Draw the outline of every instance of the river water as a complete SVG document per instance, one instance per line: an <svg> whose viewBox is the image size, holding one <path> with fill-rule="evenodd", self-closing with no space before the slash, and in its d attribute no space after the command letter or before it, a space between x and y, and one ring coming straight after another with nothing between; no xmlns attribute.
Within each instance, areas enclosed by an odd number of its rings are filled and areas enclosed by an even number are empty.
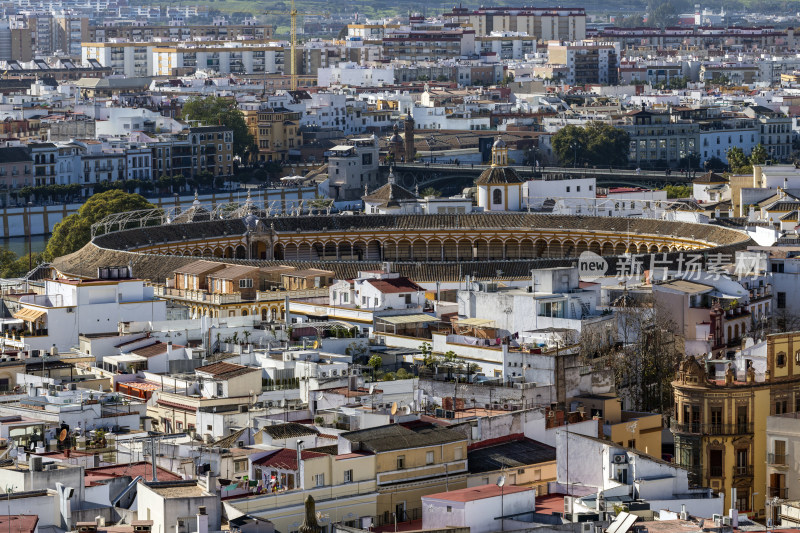
<svg viewBox="0 0 800 533"><path fill-rule="evenodd" d="M45 248L49 235L35 235L29 239L25 237L13 237L0 239L0 247L11 250L19 256L27 255L29 248L29 240L31 252L42 252Z"/></svg>

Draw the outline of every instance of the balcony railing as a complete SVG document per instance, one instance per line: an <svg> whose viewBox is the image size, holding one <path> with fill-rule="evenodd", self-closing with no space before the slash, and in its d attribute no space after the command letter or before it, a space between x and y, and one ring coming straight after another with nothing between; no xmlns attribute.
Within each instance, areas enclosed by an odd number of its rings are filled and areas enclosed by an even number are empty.
<svg viewBox="0 0 800 533"><path fill-rule="evenodd" d="M767 487L767 493L769 498L776 497L780 499L788 499L788 488L784 487Z"/></svg>
<svg viewBox="0 0 800 533"><path fill-rule="evenodd" d="M786 454L767 453L767 464L774 466L786 466L788 457Z"/></svg>
<svg viewBox="0 0 800 533"><path fill-rule="evenodd" d="M723 469L722 465L711 465L709 468L709 476L712 477L722 477L723 475Z"/></svg>
<svg viewBox="0 0 800 533"><path fill-rule="evenodd" d="M730 424L702 424L698 422L684 423L679 423L676 419L672 418L670 422L670 427L673 432L694 434L711 435L731 435L748 434L753 432L753 426L752 422L745 422Z"/></svg>
<svg viewBox="0 0 800 533"><path fill-rule="evenodd" d="M740 466L742 465L734 466L733 471L734 477L738 477L751 476L753 475L753 467L749 465Z"/></svg>

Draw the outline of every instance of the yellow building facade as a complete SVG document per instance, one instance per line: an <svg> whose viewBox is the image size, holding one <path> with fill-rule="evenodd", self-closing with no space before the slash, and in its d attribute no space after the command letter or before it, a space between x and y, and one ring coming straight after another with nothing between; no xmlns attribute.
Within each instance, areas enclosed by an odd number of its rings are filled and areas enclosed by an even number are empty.
<svg viewBox="0 0 800 533"><path fill-rule="evenodd" d="M697 484L723 492L725 497L725 509L735 506L739 511L755 516L765 516L765 496L783 499L793 496L786 494L785 478L776 475L768 478L765 459L767 455L766 423L768 415L796 411L800 405L800 332L771 335L767 336L767 364L763 379L750 366L744 374L744 380L737 379L735 371L730 364L723 380L708 375L704 362L691 357L682 362L673 385L675 394L675 415L671 421L671 429L675 439L675 462L689 469L691 479ZM736 500L731 501L734 487Z"/></svg>
<svg viewBox="0 0 800 533"><path fill-rule="evenodd" d="M299 150L302 144L302 137L299 126L300 114L281 107L244 111L245 121L250 132L254 137L258 150L258 161L264 162L277 161L284 161L289 158L290 150Z"/></svg>

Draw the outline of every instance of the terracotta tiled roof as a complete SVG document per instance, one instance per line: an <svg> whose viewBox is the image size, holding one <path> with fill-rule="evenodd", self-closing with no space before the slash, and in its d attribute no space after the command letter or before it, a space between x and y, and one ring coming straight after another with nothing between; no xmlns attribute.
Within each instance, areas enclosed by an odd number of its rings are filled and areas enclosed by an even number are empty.
<svg viewBox="0 0 800 533"><path fill-rule="evenodd" d="M590 217L533 213L405 215L381 215L270 217L270 223L278 234L294 235L305 232L334 233L348 232L354 241L365 233L390 229L398 236L414 238L421 232L465 229L489 232L496 230L525 232L533 228L557 228L561 231L629 231L635 234L670 235L706 241L714 252L731 253L753 243L744 233L716 225L645 219L627 219L624 226L614 217ZM244 226L233 221L216 221L184 225L128 230L98 237L78 251L54 260L52 266L66 276L94 277L98 267L111 264L130 264L138 277L160 282L172 277L174 269L197 260L191 257L165 256L126 251L130 248L147 245L149 238L154 236L157 242L178 241L186 233L188 238L201 238L234 233L237 229L244 233ZM465 273L474 274L477 279L495 277L499 267L507 278L528 277L530 269L572 265L574 258L496 261L461 261L395 262L395 271L418 282L439 281L458 281ZM315 268L333 271L338 279L356 278L359 271L380 269L382 265L377 261L278 261L225 259L224 262L261 267L287 265L302 269Z"/></svg>
<svg viewBox="0 0 800 533"><path fill-rule="evenodd" d="M157 341L150 345L139 348L134 349L128 352L137 355L147 358L153 357L167 352L167 344Z"/></svg>
<svg viewBox="0 0 800 533"><path fill-rule="evenodd" d="M524 183L525 180L520 177L513 168L507 167L490 167L483 171L480 176L476 181L476 185L509 184L515 184Z"/></svg>
<svg viewBox="0 0 800 533"><path fill-rule="evenodd" d="M729 180L723 176L710 171L694 179L692 183L701 184L713 184L728 183Z"/></svg>
<svg viewBox="0 0 800 533"><path fill-rule="evenodd" d="M299 437L318 434L318 432L315 428L294 422L284 423L285 424L268 425L263 427L262 431L274 439L282 439Z"/></svg>
<svg viewBox="0 0 800 533"><path fill-rule="evenodd" d="M199 367L195 369L195 373L201 373L208 374L215 378L222 379L226 379L253 372L260 372L259 368L250 367L242 365L224 362L211 363L212 364Z"/></svg>
<svg viewBox="0 0 800 533"><path fill-rule="evenodd" d="M203 260L197 260L175 269L175 272L184 274L197 275L208 273L224 268L228 265L216 262Z"/></svg>
<svg viewBox="0 0 800 533"><path fill-rule="evenodd" d="M134 478L141 475L146 481L152 481L152 467L151 462L141 461L139 462L112 465L95 468L89 468L85 470L85 483L96 483L108 480L109 481L124 476ZM158 469L158 481L176 481L183 478L170 471L159 466Z"/></svg>
<svg viewBox="0 0 800 533"><path fill-rule="evenodd" d="M249 428L244 428L226 437L220 439L216 441L211 444L213 446L217 446L221 448L231 448L238 444L238 440L244 440L241 438L244 434ZM245 442L246 445L249 442Z"/></svg>
<svg viewBox="0 0 800 533"><path fill-rule="evenodd" d="M425 290L408 278L400 277L401 278L380 279L382 280L372 279L365 280L381 293L401 293L423 291Z"/></svg>
<svg viewBox="0 0 800 533"><path fill-rule="evenodd" d="M0 530L16 533L34 533L37 529L37 525L40 518L36 515L0 515Z"/></svg>
<svg viewBox="0 0 800 533"><path fill-rule="evenodd" d="M228 280L235 279L242 276L254 273L258 270L257 267L242 265L227 265L224 269L208 274L209 278L227 279Z"/></svg>
<svg viewBox="0 0 800 533"><path fill-rule="evenodd" d="M363 197L364 201L378 204L382 207L397 206L400 201L412 201L418 198L415 194L395 183L387 183L369 194Z"/></svg>
<svg viewBox="0 0 800 533"><path fill-rule="evenodd" d="M296 450L283 448L270 455L261 458L253 462L254 465L268 467L285 470L298 470L297 454ZM301 450L301 459L304 461L320 457L326 457L326 454L321 453L308 450Z"/></svg>

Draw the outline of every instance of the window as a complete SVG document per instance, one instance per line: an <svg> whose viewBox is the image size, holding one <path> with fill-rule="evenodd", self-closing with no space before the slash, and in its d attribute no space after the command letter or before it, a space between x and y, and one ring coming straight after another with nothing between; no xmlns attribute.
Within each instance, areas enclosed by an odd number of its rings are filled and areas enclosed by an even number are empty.
<svg viewBox="0 0 800 533"><path fill-rule="evenodd" d="M451 513L452 511L452 506L446 506L446 512Z"/></svg>
<svg viewBox="0 0 800 533"><path fill-rule="evenodd" d="M354 470L350 469L344 471L344 483L351 483L353 480L353 471Z"/></svg>
<svg viewBox="0 0 800 533"><path fill-rule="evenodd" d="M325 482L324 481L324 473L322 474L318 474L314 475L314 482L316 487L319 487L324 486Z"/></svg>
<svg viewBox="0 0 800 533"><path fill-rule="evenodd" d="M778 292L777 295L777 308L780 309L785 309L786 307L786 293L784 292Z"/></svg>
<svg viewBox="0 0 800 533"><path fill-rule="evenodd" d="M434 453L433 451L429 451L427 452L426 453L426 464L429 465L434 463Z"/></svg>
<svg viewBox="0 0 800 533"><path fill-rule="evenodd" d="M237 473L247 471L248 467L248 460L246 459L241 459L239 460L235 460L234 463L234 472Z"/></svg>
<svg viewBox="0 0 800 533"><path fill-rule="evenodd" d="M723 413L721 407L711 407L711 424L712 434L719 434L722 430L722 419Z"/></svg>
<svg viewBox="0 0 800 533"><path fill-rule="evenodd" d="M502 190L498 188L499 189L494 189L492 195L492 203L495 204L501 204L503 203Z"/></svg>
<svg viewBox="0 0 800 533"><path fill-rule="evenodd" d="M397 458L397 470L401 470L405 468L405 456L400 454Z"/></svg>
<svg viewBox="0 0 800 533"><path fill-rule="evenodd" d="M239 288L252 288L253 286L253 280L251 279L240 279L239 282Z"/></svg>
<svg viewBox="0 0 800 533"><path fill-rule="evenodd" d="M786 364L786 354L783 352L779 352L777 355L776 359L776 363L778 367L784 367Z"/></svg>

